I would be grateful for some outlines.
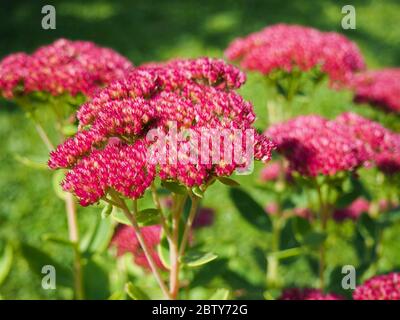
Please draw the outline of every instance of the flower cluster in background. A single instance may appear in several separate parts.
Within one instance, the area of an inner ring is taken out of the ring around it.
[[[146,269],[146,270],[150,270],[150,266],[148,261],[143,251],[142,250],[134,230],[132,227],[125,225],[119,225],[111,241],[111,246],[115,246],[117,250],[117,256],[121,256],[127,253],[131,253],[133,255],[134,261],[137,265],[142,267]],[[152,226],[142,227],[141,230],[143,236],[151,251],[151,254],[158,268],[165,269],[165,268],[161,261],[157,252],[157,246],[160,242],[161,232],[161,225],[154,225]]]
[[[400,87],[400,68],[387,68],[389,69],[371,70],[357,74],[352,84],[355,92],[355,98],[356,102],[363,102],[375,104],[389,111],[396,113],[400,113],[400,101],[399,97]]]
[[[361,214],[366,213],[370,210],[370,205],[369,201],[364,198],[360,197],[355,200],[348,206],[344,208],[336,209],[333,213],[333,218],[337,221],[341,221],[345,219],[349,219],[356,220],[360,217]]]
[[[277,145],[278,151],[284,155],[289,161],[291,170],[294,170],[306,176],[316,176],[320,174],[327,175],[333,175],[341,171],[351,171],[362,165],[366,159],[365,152],[360,144],[355,140],[346,127],[335,122],[327,120],[317,115],[309,115],[307,116],[301,116],[283,123],[272,126],[266,131],[266,135],[272,138]]]
[[[228,59],[240,61],[240,65],[247,70],[254,70],[267,74],[277,69],[281,69],[290,72],[296,67],[303,71],[307,71],[315,67],[321,66],[321,71],[329,75],[333,82],[341,82],[348,83],[352,78],[354,72],[364,69],[365,65],[364,60],[359,50],[355,44],[342,35],[331,32],[322,32],[316,29],[296,25],[276,24],[278,25],[269,26],[259,32],[251,34],[243,38],[239,38],[233,41],[224,53]]]
[[[373,163],[383,172],[387,174],[392,174],[400,171],[400,160],[399,156],[400,152],[400,134],[391,131],[378,123],[351,112],[347,112],[337,117],[335,121],[345,125],[349,131],[359,143],[363,145],[367,153],[368,160]]]
[[[385,275],[379,275],[371,278],[366,281],[361,285],[358,286],[353,293],[353,300],[400,300],[400,273],[393,272]]]
[[[318,289],[306,288],[290,288],[284,290],[280,298],[278,299],[283,300],[344,300],[344,298],[339,295],[338,295],[331,293],[326,293],[320,292],[322,291]]]
[[[114,80],[121,77],[132,68],[131,62],[113,50],[112,49],[100,47],[91,42],[83,41],[72,41],[64,39],[60,39],[52,44],[40,48],[30,55],[23,53],[18,53],[12,54],[4,58],[0,63],[0,91],[4,97],[11,98],[15,95],[26,94],[37,91],[43,91],[55,96],[67,93],[73,95],[80,93],[90,97],[99,87],[102,87]]]
[[[273,125],[266,131],[266,135],[270,137],[277,144],[278,152],[282,153],[289,161],[291,169],[307,176],[328,175],[333,175],[341,171],[352,171],[363,165],[375,164],[381,170],[386,173],[393,173],[399,171],[400,135],[385,128],[378,123],[362,117],[354,113],[343,113],[334,120],[328,120],[316,115],[299,116],[284,123]]]

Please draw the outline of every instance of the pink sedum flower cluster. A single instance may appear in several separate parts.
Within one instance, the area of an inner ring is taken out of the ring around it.
[[[337,117],[336,121],[347,126],[348,129],[360,143],[362,143],[368,155],[368,159],[372,162],[383,172],[387,174],[392,174],[400,171],[400,134],[391,131],[378,123],[365,118],[354,113],[348,112]]]
[[[254,152],[254,158],[265,162],[270,159],[273,143],[266,137],[253,131],[252,125],[255,120],[252,105],[234,91],[246,80],[244,74],[234,67],[220,60],[202,58],[193,60],[176,60],[162,64],[151,64],[135,69],[123,79],[115,81],[99,92],[79,109],[77,115],[81,129],[75,136],[67,140],[51,153],[49,164],[51,169],[64,168],[70,169],[63,183],[64,190],[75,193],[82,205],[92,204],[107,194],[109,188],[113,188],[125,196],[131,198],[139,198],[158,175],[161,179],[177,181],[188,187],[199,186],[206,183],[214,176],[229,176],[235,170],[248,164],[244,160],[232,158],[230,163],[223,156],[218,163],[212,162],[214,147],[206,143],[206,148],[210,153],[210,157],[199,161],[191,161],[190,155],[191,140],[180,140],[175,143],[158,143],[163,140],[148,138],[149,133],[170,134],[175,123],[177,131],[189,129],[193,132],[211,138],[224,130],[230,133],[235,130],[252,130],[254,138],[250,147]],[[243,136],[235,146],[244,152],[245,137]],[[230,134],[220,145],[221,150],[225,143],[238,142],[229,141]],[[167,154],[165,161],[159,161],[161,154]]]
[[[212,208],[206,207],[203,207],[199,208],[197,213],[193,221],[193,228],[195,229],[199,229],[201,228],[210,226],[214,224],[215,218],[215,210]]]
[[[345,126],[333,121],[328,120],[316,115],[309,115],[307,116],[300,116],[284,123],[273,125],[266,131],[266,135],[272,138],[277,145],[278,151],[284,155],[289,161],[290,169],[298,172],[303,175],[309,176],[326,175],[334,175],[341,171],[353,171],[364,163],[366,155],[361,143],[355,139]]]
[[[127,253],[132,253],[135,263],[140,266],[146,269],[146,270],[150,270],[150,266],[148,261],[143,251],[142,250],[133,227],[125,225],[119,225],[111,241],[111,247],[116,247],[117,251],[117,256],[121,256]],[[151,255],[158,268],[165,269],[157,252],[157,246],[160,242],[161,232],[161,225],[155,225],[151,226],[142,227],[141,230],[143,236],[150,250]]]
[[[333,175],[340,171],[352,171],[363,165],[375,164],[381,171],[387,174],[392,174],[400,171],[400,135],[389,130],[378,123],[351,112],[340,114],[335,120],[328,120],[316,115],[300,116],[286,122],[272,126],[266,131],[266,135],[272,138],[277,145],[278,149],[289,161],[290,169],[307,176],[328,175]]]
[[[333,213],[333,218],[337,221],[342,221],[346,219],[357,220],[363,212],[364,213],[368,213],[370,207],[370,203],[364,198],[360,197],[355,200],[348,206],[344,208],[338,209],[336,209]]]
[[[247,70],[255,70],[264,74],[268,74],[275,70],[280,69],[290,72],[296,67],[303,71],[307,71],[315,67],[320,66],[322,72],[328,74],[332,82],[348,83],[352,78],[354,72],[364,69],[365,66],[363,58],[357,46],[344,36],[333,32],[322,32],[316,29],[297,25],[277,24],[265,28],[259,32],[254,33],[242,38],[238,38],[231,43],[224,54],[231,60],[238,60],[243,68]]]
[[[28,94],[35,91],[42,91],[47,92],[54,96],[68,93],[74,96],[80,93],[90,97],[99,87],[102,87],[114,80],[123,76],[126,72],[132,68],[132,64],[128,60],[111,49],[96,46],[94,43],[85,41],[72,41],[64,39],[60,39],[49,45],[41,47],[30,55],[23,53],[12,54],[4,58],[0,63],[0,93],[5,97],[10,99],[13,98],[17,90],[22,90],[22,94]]]
[[[375,104],[391,112],[400,113],[400,68],[393,68],[391,69],[386,69],[363,72],[357,75],[352,83],[352,87],[355,92],[355,98],[356,102],[365,102]]]
[[[385,275],[374,276],[361,285],[356,287],[355,291],[353,293],[353,300],[400,300],[400,273],[393,272]]]
[[[330,293],[325,294],[318,289],[306,288],[301,289],[299,288],[291,288],[289,289],[285,289],[282,294],[279,300],[346,300],[341,296],[336,294]]]
[[[272,162],[264,167],[261,172],[260,175],[260,177],[261,181],[265,182],[270,181],[274,181],[278,180],[282,170],[284,170],[279,162]]]

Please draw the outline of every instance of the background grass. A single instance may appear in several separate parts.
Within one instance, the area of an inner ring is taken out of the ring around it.
[[[342,32],[357,43],[365,56],[369,67],[398,66],[400,62],[400,29],[398,23],[400,16],[400,4],[397,0],[376,1],[356,0],[351,1],[357,11],[357,30],[341,30],[341,7],[349,2],[331,0],[319,1],[298,0],[294,1],[228,0],[180,1],[176,0],[64,1],[28,1],[14,0],[1,3],[0,15],[0,57],[16,51],[31,51],[60,37],[93,41],[101,45],[111,47],[129,58],[136,64],[179,57],[195,57],[207,55],[215,57],[222,57],[224,49],[233,38],[258,30],[267,25],[280,22],[294,23],[317,27],[322,30]],[[10,241],[16,249],[11,272],[5,282],[0,288],[0,294],[4,299],[70,298],[70,290],[61,288],[54,291],[46,291],[40,288],[40,278],[31,271],[19,248],[19,243],[25,242],[43,249],[55,259],[66,265],[71,263],[70,250],[41,240],[41,234],[50,232],[67,237],[63,202],[54,196],[49,185],[52,176],[47,170],[40,171],[25,167],[15,160],[15,154],[45,161],[47,153],[37,137],[32,124],[15,105],[1,100],[0,116],[0,239]],[[269,234],[244,218],[238,211],[232,201],[232,190],[216,184],[210,191],[203,204],[214,207],[217,212],[217,221],[213,227],[200,232],[198,236],[204,244],[222,257],[217,262],[211,265],[212,273],[207,269],[202,273],[215,277],[206,284],[213,287],[228,286],[240,295],[249,298],[261,298],[264,290],[265,264],[265,252],[268,248]],[[307,104],[298,102],[295,106],[297,114],[314,112],[333,117],[344,110],[355,110],[382,121],[395,128],[400,118],[386,115],[366,105],[354,106],[350,92],[335,92],[321,86]],[[265,87],[262,77],[250,73],[248,81],[241,91],[245,98],[253,102],[258,118],[256,125],[260,129],[266,129],[266,102],[270,93]],[[385,260],[382,265],[382,271],[400,266],[400,245],[397,228],[392,228],[385,236]],[[312,284],[313,276],[305,261],[297,261],[283,271],[289,282],[299,285]],[[355,256],[343,237],[338,239],[330,258],[336,265],[354,262]],[[41,30],[41,6],[52,3],[57,9],[57,30]],[[269,200],[268,194],[254,188],[254,177],[239,177],[244,188],[262,208]],[[84,208],[79,211],[79,219],[83,231],[94,222],[99,213],[95,208]],[[347,226],[340,227],[345,234]]]

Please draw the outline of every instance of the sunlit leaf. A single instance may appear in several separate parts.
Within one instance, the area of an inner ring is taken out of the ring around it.
[[[13,250],[11,244],[7,243],[0,258],[0,287],[3,282],[4,282],[10,271],[12,266],[13,256]]]
[[[181,194],[186,194],[187,191],[185,187],[182,185],[176,182],[166,181],[162,181],[161,183],[162,187],[163,187],[170,191],[174,193]]]
[[[186,266],[191,267],[196,267],[201,266],[210,262],[216,259],[217,257],[218,256],[210,252],[206,253],[192,250],[187,253],[182,259],[182,261]]]
[[[236,181],[230,178],[226,177],[218,177],[218,180],[222,183],[229,186],[234,187],[240,186],[240,184]]]
[[[64,178],[64,172],[63,170],[59,170],[55,172],[54,172],[52,180],[53,189],[55,193],[60,199],[65,200],[66,198],[66,192],[62,189],[61,184]]]
[[[125,286],[125,290],[129,297],[134,300],[150,300],[150,298],[143,290],[136,286],[131,282],[128,282]]]
[[[217,291],[207,300],[228,300],[230,295],[230,291],[227,289],[217,289]]]

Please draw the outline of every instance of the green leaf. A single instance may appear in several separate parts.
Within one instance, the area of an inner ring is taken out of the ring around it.
[[[298,242],[302,242],[307,234],[311,232],[312,228],[310,222],[306,219],[299,217],[296,216],[291,219],[291,223],[293,231],[293,233],[295,237]]]
[[[276,257],[278,259],[286,259],[291,257],[300,255],[300,254],[304,253],[304,251],[302,247],[293,247],[295,248],[291,248],[274,252],[273,252],[269,255],[273,256],[272,255]]]
[[[221,289],[217,289],[216,292],[207,300],[228,300],[230,295],[230,291],[227,289],[223,289],[223,288]]]
[[[281,293],[281,290],[277,289],[270,289],[266,291],[264,291],[263,295],[266,301],[267,300],[276,300],[280,297]]]
[[[57,285],[72,287],[73,282],[73,278],[71,270],[67,268],[62,264],[55,260],[47,253],[42,250],[32,246],[26,243],[21,243],[21,250],[22,254],[28,263],[30,268],[34,274],[41,278],[43,276],[42,271],[43,266],[48,265],[52,265],[56,269]]]
[[[131,224],[128,218],[127,218],[122,210],[118,208],[114,208],[113,213],[112,211],[111,216],[116,222],[130,226],[131,226]]]
[[[133,299],[134,300],[151,300],[149,296],[141,289],[133,284],[132,282],[128,282],[125,286],[125,290],[129,297]]]
[[[136,219],[140,227],[155,225],[160,223],[160,213],[158,209],[153,208],[149,208],[139,211],[136,215]],[[119,223],[124,224],[129,226],[133,226],[132,225],[128,218],[127,218],[122,210],[118,208],[114,208],[114,209],[111,215],[113,219]]]
[[[170,266],[169,249],[169,245],[168,240],[164,232],[162,232],[162,233],[159,245],[157,247],[157,251],[160,259],[165,268],[166,268],[169,270],[170,270]]]
[[[7,243],[4,249],[3,253],[0,257],[0,287],[7,277],[11,269],[13,258],[13,250],[11,244]]]
[[[192,188],[192,189],[193,195],[194,193],[197,197],[202,198],[203,198],[204,194],[204,193],[200,188],[199,186],[196,186]]]
[[[304,244],[302,245],[308,246],[313,248],[317,248],[326,240],[327,236],[327,234],[319,232],[309,232],[304,238],[302,243]]]
[[[216,259],[218,256],[210,252],[206,253],[193,250],[184,255],[181,260],[186,266],[191,267],[196,267],[201,266],[210,262]]]
[[[101,218],[104,219],[108,217],[112,212],[113,208],[112,204],[107,204],[103,209],[101,213]]]
[[[158,209],[154,208],[149,208],[139,211],[136,215],[136,219],[137,221],[140,226],[149,226],[153,225],[160,224],[160,212]]]
[[[83,272],[84,276],[83,278],[85,294],[85,298],[89,300],[104,300],[108,298],[111,294],[110,285],[110,270],[115,270],[111,264],[107,261],[104,256],[98,255],[95,254],[88,259],[86,259],[86,263],[83,266]]]
[[[218,180],[222,183],[229,186],[233,187],[237,187],[241,185],[236,181],[230,178],[226,177],[218,177]]]
[[[378,226],[372,218],[367,214],[362,214],[359,218],[357,222],[357,228],[364,239],[368,242],[374,241],[376,239],[378,230]]]
[[[124,297],[125,293],[121,291],[117,291],[113,293],[108,297],[107,301],[108,300],[124,300]]]
[[[254,199],[250,194],[239,188],[230,188],[229,193],[230,197],[237,210],[246,221],[255,228],[264,231],[268,232],[272,230],[272,223],[270,218],[265,212],[263,207],[258,203]]]
[[[73,136],[78,130],[77,126],[72,124],[67,124],[69,125],[64,125],[61,130],[62,130],[62,133],[66,136]]]
[[[54,243],[68,246],[75,247],[76,244],[68,239],[63,238],[55,235],[53,234],[45,234],[42,236],[42,240],[45,241],[53,242]]]
[[[163,187],[174,193],[185,195],[187,191],[185,187],[182,185],[176,182],[168,181],[162,181],[161,183],[162,187]]]
[[[396,222],[400,221],[400,210],[398,209],[393,209],[395,210],[390,210],[387,212],[380,214],[378,218],[378,222],[384,225],[389,225]]]
[[[44,170],[48,170],[48,165],[47,167],[46,161],[36,161],[20,155],[16,154],[14,154],[14,156],[15,160],[24,165],[27,167],[35,169]]]
[[[64,171],[62,170],[57,170],[53,175],[52,179],[52,183],[54,191],[56,194],[60,199],[65,200],[66,198],[66,192],[62,189],[61,184],[64,178]]]
[[[80,248],[81,252],[84,252],[89,254],[96,253],[100,253],[104,252],[107,248],[112,237],[114,230],[114,223],[109,219],[103,219],[99,217],[96,219],[96,223],[92,224],[91,227],[82,239],[80,243]]]

